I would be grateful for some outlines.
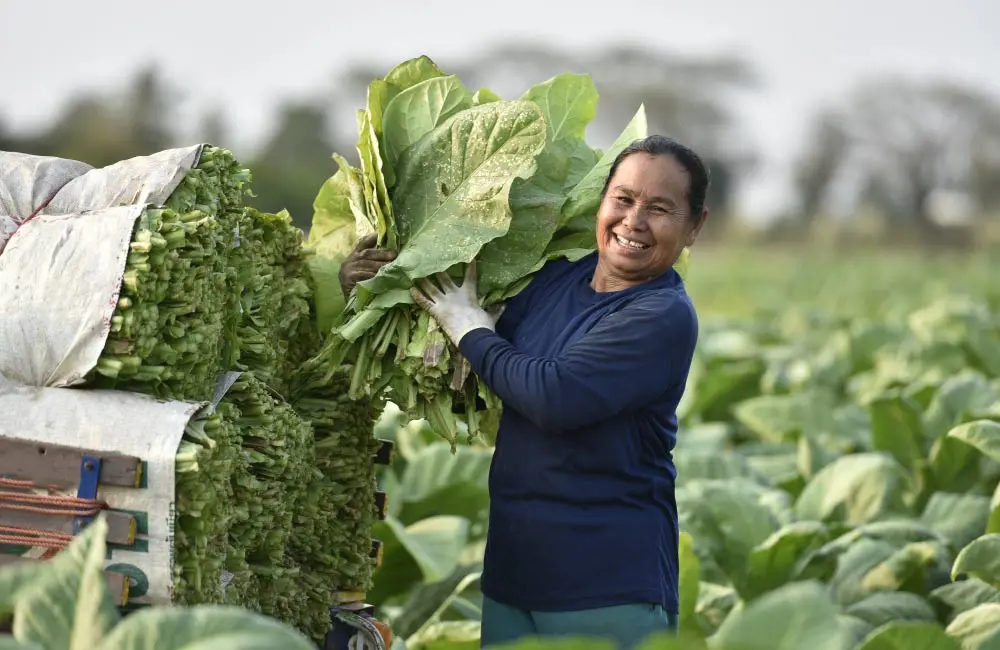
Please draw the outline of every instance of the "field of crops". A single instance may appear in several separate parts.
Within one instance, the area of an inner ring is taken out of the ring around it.
[[[694,252],[689,288],[703,318],[698,353],[684,403],[676,458],[679,474],[677,496],[683,534],[681,642],[655,647],[736,649],[885,650],[911,648],[981,650],[1000,647],[1000,307],[1000,263],[985,256],[927,257],[911,253],[855,253],[715,249]],[[377,525],[376,536],[386,540],[385,563],[376,575],[373,596],[410,648],[478,648],[478,596],[476,580],[482,548],[489,449],[461,447],[456,455],[430,431],[385,416],[379,435],[395,435],[401,450],[399,462],[381,478],[392,508],[390,519]]]

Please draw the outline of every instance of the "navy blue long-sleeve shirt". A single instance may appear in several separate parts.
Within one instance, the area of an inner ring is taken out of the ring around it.
[[[557,261],[547,265],[525,291],[511,300],[493,333],[483,327],[462,338],[459,348],[481,379],[502,399],[504,406],[489,477],[491,505],[482,589],[486,596],[511,606],[534,611],[570,611],[636,603],[660,604],[669,612],[678,612],[678,525],[674,491],[676,472],[672,458],[677,428],[676,409],[685,387],[698,333],[697,315],[678,274],[671,270],[655,280],[622,291],[598,293],[589,286],[597,263],[596,253],[576,262]]]

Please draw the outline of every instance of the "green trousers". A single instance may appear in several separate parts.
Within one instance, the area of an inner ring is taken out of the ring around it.
[[[561,612],[549,612],[527,611],[508,606],[484,597],[482,613],[481,647],[485,648],[527,637],[554,637],[577,636],[601,637],[616,642],[620,650],[629,650],[644,641],[651,633],[678,630],[677,615],[666,611],[658,605],[646,604],[625,605],[579,611]]]

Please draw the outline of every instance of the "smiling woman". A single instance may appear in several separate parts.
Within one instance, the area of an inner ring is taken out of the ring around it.
[[[484,595],[482,644],[488,646],[531,635],[556,636],[583,634],[608,637],[629,649],[653,631],[676,629],[678,606],[678,525],[674,489],[676,473],[672,457],[677,431],[676,408],[684,392],[698,333],[697,315],[674,266],[685,246],[693,245],[707,217],[705,198],[709,181],[707,169],[696,153],[668,138],[653,136],[634,142],[615,159],[605,183],[597,216],[598,251],[576,262],[549,262],[525,290],[510,300],[497,323],[478,305],[474,263],[460,288],[446,275],[439,276],[440,287],[426,280],[413,296],[436,320],[504,406],[490,473],[490,516],[482,585]]]

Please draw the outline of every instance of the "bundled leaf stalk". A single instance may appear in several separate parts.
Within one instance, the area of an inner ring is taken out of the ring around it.
[[[335,154],[340,169],[319,192],[309,243],[330,259],[344,258],[358,237],[375,233],[379,246],[398,250],[398,257],[371,279],[358,285],[319,352],[306,366],[311,373],[338,366],[343,360],[353,364],[350,395],[392,399],[414,419],[426,418],[454,446],[463,430],[471,443],[498,420],[499,401],[473,374],[433,321],[413,305],[408,291],[416,281],[445,271],[460,279],[465,264],[478,260],[478,293],[483,307],[495,306],[520,292],[549,259],[580,259],[595,250],[594,218],[604,180],[616,155],[635,139],[646,136],[645,112],[641,109],[606,153],[590,147],[584,139],[586,127],[596,114],[598,94],[589,75],[563,74],[534,86],[518,99],[507,102],[486,89],[472,92],[424,56],[403,63],[369,85],[367,106],[358,112],[360,168]]]
[[[206,146],[198,165],[190,170],[164,206],[147,209],[137,222],[127,261],[120,298],[112,317],[111,330],[105,348],[89,381],[91,386],[127,390],[173,399],[206,401],[211,395],[219,371],[235,363],[240,345],[235,332],[240,320],[240,290],[234,290],[247,262],[238,242],[239,232],[247,227],[248,216],[243,211],[242,196],[249,191],[250,172],[240,166],[229,151]]]
[[[222,602],[220,580],[227,558],[234,497],[231,480],[240,460],[238,431],[231,418],[225,417],[225,407],[219,411],[205,410],[188,423],[177,454],[175,466],[176,496],[174,591],[175,602],[182,605]]]
[[[284,395],[288,376],[301,362],[302,348],[315,344],[300,339],[314,332],[309,303],[311,293],[307,280],[306,261],[309,253],[303,248],[303,232],[293,226],[291,216],[285,211],[275,214],[262,213],[249,207],[245,212],[246,230],[241,232],[241,249],[245,250],[248,263],[244,266],[240,284],[242,288],[242,315],[237,334],[240,348],[239,367],[252,372],[270,386]]]
[[[315,438],[316,468],[306,495],[296,512],[294,537],[289,541],[293,556],[302,568],[299,584],[310,600],[310,611],[315,610],[318,626],[326,626],[325,619],[335,591],[366,591],[370,589],[374,563],[370,556],[372,527],[375,517],[375,497],[376,485],[374,457],[379,447],[372,430],[378,411],[368,398],[356,400],[349,398],[350,368],[340,368],[327,379],[324,374],[314,374],[302,380],[295,403],[296,411],[312,423]]]
[[[299,573],[285,551],[293,532],[294,509],[304,497],[315,461],[312,427],[251,373],[243,373],[227,392],[222,404],[229,406],[238,433],[242,462],[238,464],[232,478],[234,507],[229,534],[229,562],[237,590],[253,599],[250,603],[241,603],[296,625],[303,612],[293,603],[297,597],[289,584]],[[249,572],[255,577],[256,590],[249,592],[236,583]]]

